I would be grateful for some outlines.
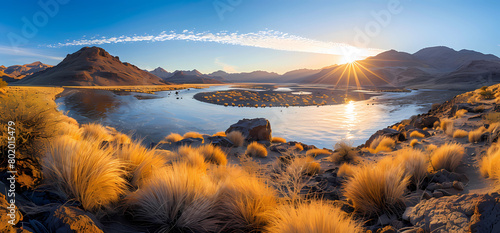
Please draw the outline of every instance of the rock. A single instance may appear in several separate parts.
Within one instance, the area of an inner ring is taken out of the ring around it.
[[[239,131],[245,136],[247,141],[271,141],[272,137],[272,132],[270,123],[267,119],[263,118],[255,118],[253,119],[246,119],[240,120],[235,124],[232,125],[225,131],[226,135],[233,131]]]
[[[16,232],[16,227],[14,226],[23,219],[23,217],[16,205],[14,204],[9,203],[9,202],[3,194],[0,194],[0,232],[6,232],[4,233],[12,232]],[[11,221],[10,223],[8,222]]]
[[[454,117],[456,112],[457,111],[463,109],[467,110],[469,112],[475,112],[475,108],[477,105],[466,103],[460,103],[456,105],[453,105],[449,114],[449,117]]]
[[[450,192],[445,189],[438,189],[434,191],[440,192],[445,196],[451,196],[452,194]]]
[[[233,147],[234,144],[228,139],[226,137],[220,136],[216,136],[214,137],[209,137],[207,138],[207,142],[215,146],[224,147]]]
[[[423,194],[423,199],[427,200],[431,198],[432,198],[432,193],[431,193],[427,191],[426,190]]]
[[[447,189],[452,188],[453,183],[451,182],[445,182],[441,184],[441,188],[443,189]]]
[[[435,198],[439,198],[444,196],[444,195],[441,191],[435,190],[432,194],[433,197]]]
[[[400,232],[403,233],[425,233],[425,231],[421,228],[414,228]]]
[[[46,221],[48,228],[51,232],[82,232],[80,233],[89,232],[103,232],[99,222],[96,220],[95,216],[90,213],[84,211],[80,209],[73,207],[61,206],[51,214]]]
[[[431,192],[437,189],[438,189],[442,188],[441,184],[437,183],[431,183],[427,186],[427,190],[431,191]]]
[[[447,232],[499,232],[500,226],[499,216],[500,216],[500,193],[493,193],[491,194],[476,194],[458,195],[439,198],[435,198],[428,200],[423,200],[405,213],[411,224],[417,227],[423,228],[427,232],[438,232],[442,233]]]
[[[405,211],[402,216],[402,219],[406,221],[410,221],[410,212],[414,211],[413,210],[413,207],[407,207]]]
[[[271,146],[271,142],[269,141],[264,140],[261,140],[257,141],[258,143],[264,145],[266,147],[270,147]]]
[[[396,220],[398,219],[394,216],[389,216],[386,214],[382,214],[384,215],[381,215],[378,219],[377,223],[383,226],[388,225],[394,220]]]
[[[403,228],[404,224],[402,221],[397,220],[393,220],[390,225],[396,229],[400,229]]]
[[[406,140],[405,134],[393,129],[388,128],[384,128],[384,129],[378,131],[369,138],[365,143],[365,147],[369,147],[370,146],[372,141],[381,136],[384,136],[392,138],[398,141],[402,141]]]
[[[283,143],[276,145],[272,145],[269,149],[272,151],[280,153],[286,153],[290,151],[290,150],[294,151],[296,143],[302,146],[305,152],[306,151],[312,149],[317,149],[317,147],[313,145],[307,145],[299,142],[291,141],[292,142]]]
[[[431,174],[429,174],[428,178],[433,181],[437,183],[441,183],[448,182],[458,181],[462,182],[467,183],[469,180],[466,175],[453,172],[450,172],[444,169],[443,169]]]
[[[377,232],[378,233],[397,233],[397,231],[391,226],[386,226],[386,227],[378,229]]]
[[[454,181],[452,186],[454,186],[452,187],[459,191],[463,191],[464,189],[465,188],[463,183],[458,181]]]
[[[437,117],[431,116],[421,116],[413,119],[410,123],[410,125],[414,126],[415,128],[422,129],[426,127],[429,128],[433,128],[435,122],[441,120]]]
[[[200,138],[187,138],[182,140],[181,140],[177,142],[176,143],[177,146],[182,146],[184,145],[196,147],[202,145],[204,140]]]

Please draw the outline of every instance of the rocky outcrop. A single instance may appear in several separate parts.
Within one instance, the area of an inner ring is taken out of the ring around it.
[[[477,194],[460,195],[437,198],[432,198],[428,200],[424,200],[415,206],[407,208],[403,215],[403,219],[408,221],[414,226],[423,228],[427,232],[438,232],[442,233],[447,232],[500,232],[500,193],[493,193],[491,194],[485,194],[481,195]]]
[[[272,138],[272,132],[270,123],[267,119],[263,118],[255,118],[253,119],[246,119],[240,120],[235,124],[232,125],[225,131],[226,135],[233,131],[239,131],[245,136],[247,141],[270,141]]]
[[[406,139],[405,134],[397,130],[388,128],[384,128],[384,129],[378,131],[369,138],[365,143],[365,147],[369,147],[371,145],[372,141],[379,137],[381,137],[383,136],[392,138],[397,141],[405,141]]]
[[[415,118],[410,122],[410,125],[414,127],[419,129],[428,128],[433,128],[435,122],[441,120],[437,117],[433,116],[419,116]]]

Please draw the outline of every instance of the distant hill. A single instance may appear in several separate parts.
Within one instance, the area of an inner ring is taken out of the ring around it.
[[[305,69],[296,70],[290,71],[282,75],[272,72],[262,71],[258,71],[238,73],[229,73],[220,70],[207,75],[214,77],[220,77],[224,78],[227,82],[246,82],[279,83],[286,83],[288,82],[293,83],[301,81],[301,79],[309,76],[319,72],[319,70]]]
[[[65,59],[56,66],[33,74],[16,82],[16,84],[41,85],[54,85],[58,86],[67,85],[102,86],[125,85],[156,85],[167,84],[163,80],[154,75],[142,70],[135,66],[126,62],[122,63],[119,58],[111,55],[103,49],[98,47],[85,47],[74,53],[67,55]]]
[[[160,78],[164,79],[169,78],[174,75],[172,74],[174,73],[171,73],[160,67],[157,68],[151,71],[148,71],[152,74],[155,75]]]
[[[217,79],[203,74],[196,70],[192,70],[194,71],[178,71],[174,72],[172,76],[168,78],[165,78],[164,80],[171,83],[184,84],[220,84],[224,83],[222,78]]]
[[[476,60],[495,61],[500,61],[500,58],[490,54],[485,54],[470,50],[465,50],[456,51],[450,48],[442,46],[438,46],[436,47],[424,48],[412,55],[437,69],[451,71],[455,70]]]
[[[53,66],[45,64],[44,64],[38,61],[33,63],[22,65],[15,65],[7,67],[3,66],[0,66],[0,76],[3,80],[8,82],[12,82],[16,81],[25,77],[44,70]]]

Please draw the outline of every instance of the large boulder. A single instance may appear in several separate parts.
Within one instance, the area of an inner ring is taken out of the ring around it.
[[[216,136],[212,137],[208,137],[207,140],[209,143],[215,146],[224,147],[233,147],[234,144],[226,137],[220,136]]]
[[[239,131],[245,136],[247,141],[271,141],[272,137],[272,132],[270,123],[267,119],[263,118],[255,118],[253,119],[244,119],[240,120],[235,124],[232,125],[225,131],[226,135],[233,131]]]
[[[469,232],[500,232],[500,193],[493,193],[491,194],[473,194],[449,196],[438,198],[432,198],[428,200],[423,200],[415,206],[407,208],[402,218],[408,221],[415,226],[423,228],[427,232],[435,232],[439,233],[450,232],[464,233]]]
[[[65,206],[61,206],[56,210],[52,214],[47,220],[47,226],[51,232],[82,232],[80,233],[89,232],[103,232],[102,227],[93,214],[89,213],[77,208]]]
[[[383,129],[378,131],[369,138],[365,143],[365,147],[369,147],[371,145],[372,141],[379,137],[381,137],[383,136],[392,138],[397,141],[405,141],[406,139],[405,134],[397,130],[396,130],[389,128],[385,128]]]
[[[433,128],[435,122],[438,121],[439,123],[440,119],[438,117],[432,116],[419,116],[415,118],[410,122],[410,125],[414,126],[414,127],[419,129],[428,128]]]

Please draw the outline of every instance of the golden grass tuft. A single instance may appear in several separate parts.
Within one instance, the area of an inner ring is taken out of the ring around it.
[[[477,129],[469,132],[468,134],[469,142],[472,143],[476,143],[480,141],[481,139],[482,134],[486,131],[486,128],[483,126],[482,126]]]
[[[131,144],[132,142],[131,138],[127,135],[122,133],[117,133],[112,137],[111,141],[116,144],[118,145],[127,144]]]
[[[433,144],[430,144],[426,146],[426,150],[427,152],[431,152],[437,149],[438,147],[437,146]]]
[[[83,139],[88,140],[94,140],[94,139],[98,141],[111,141],[112,137],[109,130],[105,127],[99,124],[95,123],[88,123],[90,124],[85,124],[81,127]]]
[[[369,149],[370,153],[375,154],[381,152],[381,151],[390,152],[392,151],[396,144],[395,140],[392,138],[384,136],[379,136],[381,137],[378,137],[371,142],[370,147]]]
[[[113,157],[113,152],[112,148],[99,148],[100,141],[96,138],[89,140],[77,141],[68,137],[63,136],[53,140],[48,146],[48,150],[42,161],[43,172],[46,183],[52,187],[65,198],[70,198],[80,202],[83,208],[88,211],[97,211],[104,207],[108,207],[113,203],[117,202],[125,192],[126,185],[124,165],[120,160]]]
[[[453,120],[449,119],[441,119],[440,124],[440,129],[444,131],[445,131],[449,128],[453,128]]]
[[[271,142],[274,143],[285,143],[287,142],[286,139],[279,137],[272,137]]]
[[[207,165],[205,161],[205,157],[201,154],[199,150],[190,146],[189,146],[184,145],[179,147],[175,153],[176,160],[182,162],[184,162],[190,166],[194,168],[197,168],[201,170],[205,170],[207,169]]]
[[[356,167],[353,165],[346,163],[345,163],[340,166],[338,171],[337,174],[338,177],[343,178],[352,177],[354,174]]]
[[[453,134],[453,138],[463,138],[468,136],[470,134],[467,131],[459,129],[458,129],[456,130],[455,130]]]
[[[241,132],[237,131],[231,131],[231,132],[227,134],[227,138],[233,143],[235,147],[239,147],[243,146],[243,145],[245,141],[245,137]]]
[[[350,163],[357,162],[359,159],[356,152],[354,147],[352,147],[352,143],[350,143],[343,141],[341,141],[336,143],[334,147],[335,151],[331,156],[331,161],[337,164],[346,163]]]
[[[433,168],[436,171],[443,169],[453,172],[460,164],[462,160],[464,153],[464,147],[459,144],[455,143],[448,143],[443,145],[442,145],[436,149],[432,152],[430,161]]]
[[[321,169],[321,167],[319,163],[314,161],[314,158],[307,156],[305,157],[298,157],[292,160],[289,166],[290,169],[294,169],[299,170],[304,174],[312,176],[313,175],[315,175],[319,173]]]
[[[148,180],[142,188],[128,196],[126,201],[129,212],[133,215],[135,219],[145,222],[161,231],[170,232],[170,231],[181,232],[217,232],[219,221],[215,219],[217,203],[217,185],[208,178],[203,172],[184,163],[174,163],[171,167],[165,168],[157,172],[155,176]]]
[[[481,175],[486,178],[490,178],[496,182],[496,189],[500,191],[500,146],[497,142],[489,148],[486,155],[480,160],[480,167],[479,167]]]
[[[303,146],[301,144],[297,143],[294,145],[294,150],[300,152],[304,150]]]
[[[410,137],[425,138],[425,135],[424,134],[420,132],[415,130],[414,132],[413,130],[411,134],[410,132]]]
[[[409,182],[409,177],[404,175],[404,170],[396,166],[387,167],[383,165],[376,164],[375,166],[367,166],[357,169],[351,178],[349,178],[344,187],[344,196],[348,198],[352,203],[354,208],[360,213],[368,215],[379,215],[383,213],[392,214],[404,210],[404,194]]]
[[[334,233],[342,233],[346,232],[353,233],[359,233],[364,232],[363,224],[354,220],[339,208],[329,204],[318,201],[314,201],[311,203],[301,203],[296,206],[292,205],[282,205],[275,210],[271,222],[264,232],[275,233],[295,233],[312,232],[319,233],[323,232]]]
[[[426,154],[420,150],[411,148],[404,148],[396,152],[396,157],[394,163],[399,165],[403,170],[405,176],[409,176],[414,184],[418,187],[427,175],[429,162]]]
[[[184,139],[189,138],[198,138],[203,139],[203,138],[202,134],[201,134],[197,132],[188,132],[184,134],[183,137]]]
[[[418,139],[413,139],[412,141],[411,139],[410,146],[413,147],[418,144],[419,144],[419,143]]]
[[[200,153],[204,156],[206,162],[212,163],[217,165],[221,165],[225,166],[227,163],[227,156],[225,152],[223,151],[218,147],[211,145],[213,144],[209,144],[207,145],[203,145],[197,148]]]
[[[184,137],[179,134],[175,133],[170,133],[169,135],[165,137],[163,141],[159,143],[165,142],[174,143],[180,141],[184,139]]]
[[[465,109],[461,109],[455,112],[455,116],[456,118],[460,118],[464,116],[468,111]]]
[[[221,136],[226,137],[226,135],[224,131],[219,131],[221,132],[218,132],[212,135],[213,137],[217,136]]]
[[[306,155],[307,156],[313,157],[317,157],[319,155],[331,155],[331,152],[329,150],[325,149],[309,149],[311,150],[307,150]]]
[[[250,156],[253,157],[260,157],[262,158],[267,157],[268,152],[265,146],[257,142],[251,142],[247,147],[245,154]]]

